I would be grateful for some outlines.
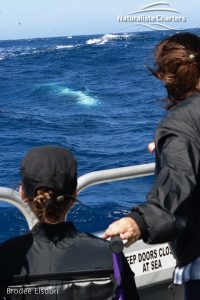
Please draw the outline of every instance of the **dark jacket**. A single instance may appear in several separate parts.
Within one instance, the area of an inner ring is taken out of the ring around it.
[[[200,255],[200,240],[199,236],[200,228],[200,94],[197,93],[177,105],[160,124],[157,129],[155,138],[156,148],[156,180],[151,190],[147,196],[147,202],[134,208],[131,215],[137,221],[142,233],[142,238],[146,243],[153,244],[157,243],[170,242],[172,250],[179,266],[185,265]]]
[[[115,299],[116,284],[113,278],[113,273],[112,256],[108,246],[108,243],[92,235],[78,232],[74,227],[72,222],[68,222],[55,225],[37,224],[32,231],[25,235],[10,240],[4,243],[0,247],[0,299],[21,299],[25,300],[40,299],[60,300],[65,299],[75,300],[104,299]],[[129,292],[126,299],[132,299],[135,295],[137,296],[134,280],[134,276],[123,256],[124,276],[129,284]]]

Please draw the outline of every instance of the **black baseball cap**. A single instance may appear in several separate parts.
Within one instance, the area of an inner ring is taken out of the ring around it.
[[[25,194],[30,200],[33,199],[38,188],[46,187],[51,189],[56,192],[57,196],[66,195],[71,195],[75,192],[77,185],[77,164],[76,160],[69,150],[65,148],[61,147],[53,146],[39,146],[31,149],[26,155],[21,164],[21,172],[22,182]]]

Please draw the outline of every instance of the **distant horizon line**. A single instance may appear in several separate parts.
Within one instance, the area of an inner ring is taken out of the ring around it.
[[[187,31],[189,30],[200,29],[200,27],[197,26],[189,28],[184,28],[180,29],[180,28],[169,30],[142,30],[132,31],[114,32],[101,33],[89,34],[79,34],[71,35],[55,36],[37,37],[18,38],[13,38],[7,39],[9,38],[3,39],[0,38],[0,42],[3,41],[9,41],[26,40],[43,39],[60,38],[76,37],[85,36],[96,36],[109,34],[113,34],[118,35],[116,34],[131,33],[137,33],[154,32],[158,31],[159,32],[164,31],[162,32],[170,31],[168,32],[175,31],[182,31],[186,30]]]

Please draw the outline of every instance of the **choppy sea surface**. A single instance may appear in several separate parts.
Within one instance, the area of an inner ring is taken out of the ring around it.
[[[92,36],[77,36],[69,37],[0,41],[0,186],[17,189],[20,183],[19,169],[22,158],[31,147],[47,144],[64,146],[69,148],[75,155],[79,163],[79,176],[89,172],[100,170],[153,162],[155,157],[147,151],[147,144],[153,140],[156,126],[165,114],[163,98],[165,97],[165,91],[161,83],[156,80],[147,69],[153,65],[153,50],[156,44],[174,31],[150,31],[137,33],[111,34]],[[104,184],[89,188],[80,194],[79,199],[85,204],[75,206],[68,218],[74,221],[77,227],[81,230],[92,232],[104,230],[109,223],[125,214],[136,204],[145,200],[145,196],[153,181],[153,177]],[[10,237],[25,233],[28,229],[25,219],[18,210],[4,202],[0,202],[0,241],[4,241]],[[200,35],[200,30],[196,29],[191,31]]]

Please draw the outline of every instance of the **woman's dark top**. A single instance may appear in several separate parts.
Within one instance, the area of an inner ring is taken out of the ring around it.
[[[166,242],[170,242],[171,247],[179,266],[185,265],[200,255],[200,240],[199,236],[200,228],[200,94],[198,92],[177,105],[160,124],[157,129],[155,138],[156,148],[156,180],[151,190],[147,196],[147,202],[134,208],[131,214],[138,224],[141,230],[143,240],[148,243],[153,244]]]
[[[114,299],[116,287],[113,277],[113,272],[112,255],[109,249],[108,243],[90,234],[78,232],[71,221],[55,225],[37,224],[28,234],[14,238],[0,245],[0,299],[4,297],[8,300],[19,299],[29,300],[36,299],[48,299],[52,300],[73,299],[87,300],[92,299]],[[130,286],[125,299],[132,299],[137,296],[134,279],[134,275],[131,271],[125,258],[123,256],[123,270],[124,284]],[[7,288],[16,289],[23,290],[22,295],[8,294]],[[29,289],[31,290],[31,295],[24,292],[28,293]]]

